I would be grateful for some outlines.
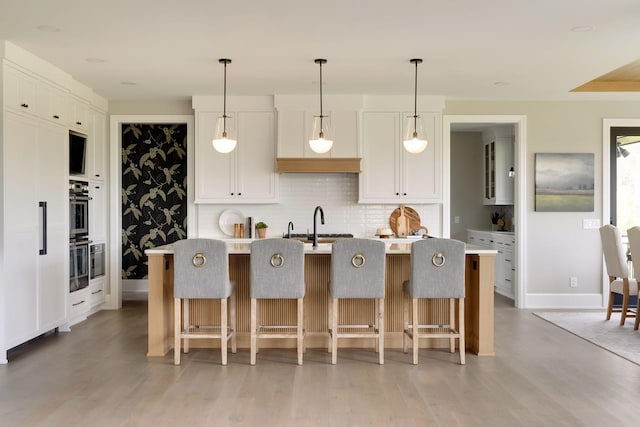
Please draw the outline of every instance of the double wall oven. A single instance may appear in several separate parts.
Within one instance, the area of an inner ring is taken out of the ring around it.
[[[69,185],[70,241],[70,293],[85,288],[89,285],[89,207],[89,187],[87,182],[71,180]]]

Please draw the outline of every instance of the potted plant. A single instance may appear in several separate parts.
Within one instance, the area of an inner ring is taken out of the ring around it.
[[[259,239],[260,238],[265,238],[268,226],[266,223],[262,222],[258,222],[255,227],[256,229],[256,233]]]

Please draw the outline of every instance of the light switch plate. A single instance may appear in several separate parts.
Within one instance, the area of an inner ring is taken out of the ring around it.
[[[599,229],[600,227],[600,220],[598,219],[583,219],[583,229]]]

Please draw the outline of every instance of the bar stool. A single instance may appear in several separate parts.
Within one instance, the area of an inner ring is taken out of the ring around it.
[[[418,364],[419,338],[450,338],[450,351],[455,353],[455,339],[459,339],[460,364],[465,365],[464,299],[465,295],[465,243],[450,239],[430,238],[414,242],[411,249],[411,259],[410,280],[403,282],[403,317],[404,328],[403,339],[403,351],[407,353],[407,337],[411,338],[413,346],[413,364]],[[418,319],[418,299],[444,299],[449,299],[449,324],[420,325]],[[455,328],[455,299],[458,299],[458,329]],[[445,329],[445,331],[431,332],[420,332],[420,329]],[[409,325],[409,298],[412,303],[412,321]]]
[[[375,338],[379,355],[379,364],[384,364],[384,308],[385,286],[385,246],[384,242],[368,239],[345,239],[334,242],[332,246],[329,315],[330,326],[329,331],[330,337],[328,349],[332,356],[332,364],[337,364],[337,346],[339,338]],[[356,325],[338,324],[338,300],[346,298],[353,299],[376,299],[376,311],[374,324]],[[340,332],[341,329],[358,329],[360,328],[373,330],[362,332]]]
[[[635,226],[628,229],[627,232],[632,261],[633,271],[635,278],[637,289],[638,280],[640,277],[640,226]],[[638,292],[635,315],[634,330],[638,330],[640,326],[640,292]]]
[[[297,365],[303,365],[304,339],[304,316],[303,299],[305,295],[304,266],[304,245],[301,241],[286,239],[263,239],[254,241],[251,245],[250,264],[251,329],[250,352],[250,364],[255,365],[259,339],[297,338]],[[297,318],[296,325],[258,325],[258,299],[297,299]],[[295,332],[286,333],[260,332],[272,329],[292,329],[296,328]]]
[[[184,352],[189,353],[189,339],[220,339],[221,347],[221,365],[227,365],[227,342],[231,340],[232,353],[236,353],[236,310],[235,283],[229,279],[228,251],[225,242],[219,240],[205,239],[187,239],[174,242],[174,364],[180,365],[181,340],[184,340]],[[191,324],[189,317],[189,299],[220,299],[220,325]],[[205,331],[219,328],[219,333],[210,333]],[[181,317],[181,305],[183,305],[183,311]]]

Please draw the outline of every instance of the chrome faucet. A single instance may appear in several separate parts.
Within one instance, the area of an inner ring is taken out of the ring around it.
[[[313,248],[318,247],[318,243],[317,224],[317,215],[318,211],[320,212],[321,220],[321,224],[325,224],[324,215],[324,214],[323,210],[321,206],[317,206],[315,209],[314,214],[314,219],[313,238],[313,242],[312,246],[315,247]]]
[[[294,228],[294,225],[292,221],[291,220],[288,224],[287,238],[291,239],[291,232]]]

